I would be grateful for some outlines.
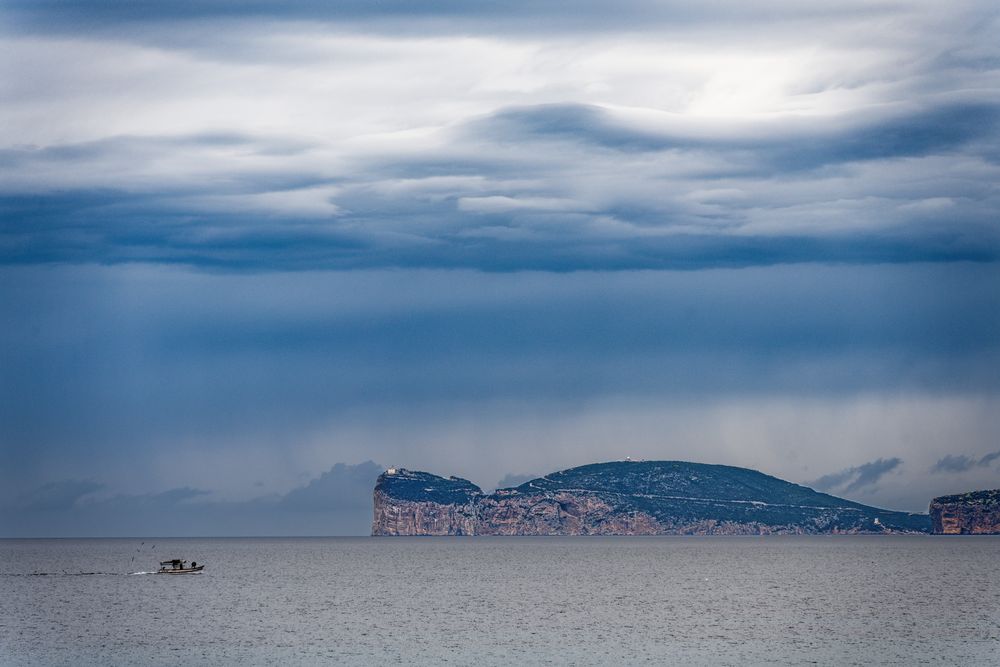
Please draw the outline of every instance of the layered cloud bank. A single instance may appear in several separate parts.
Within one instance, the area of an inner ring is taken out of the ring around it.
[[[407,266],[553,270],[733,266],[811,261],[876,262],[997,260],[1000,244],[996,223],[1000,108],[996,11],[989,3],[961,3],[938,9],[902,3],[865,3],[821,10],[791,2],[692,10],[679,3],[635,3],[611,12],[595,3],[575,8],[569,18],[562,6],[533,2],[518,8],[462,3],[421,10],[409,3],[339,3],[331,10],[309,3],[254,3],[240,10],[229,3],[68,3],[12,3],[4,23],[5,84],[2,120],[0,261],[8,263],[148,261],[247,270]]]

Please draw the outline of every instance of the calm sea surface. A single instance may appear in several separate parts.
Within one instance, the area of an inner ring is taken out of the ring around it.
[[[893,664],[1000,665],[1000,538],[881,537],[818,537],[165,539],[125,540],[0,540],[0,663],[5,665],[390,664],[498,665],[503,664]],[[207,564],[204,574],[174,577],[124,573],[154,570],[160,558],[179,557]]]

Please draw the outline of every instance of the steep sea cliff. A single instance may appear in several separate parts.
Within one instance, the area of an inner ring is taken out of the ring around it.
[[[927,515],[882,510],[832,496],[749,469],[675,461],[628,461],[592,464],[550,474],[488,495],[468,480],[403,469],[389,469],[378,478],[374,494],[373,535],[588,535],[746,534],[929,533],[931,525]]]
[[[1000,534],[1000,489],[995,490],[985,490],[934,498],[930,506],[930,513],[934,534]]]

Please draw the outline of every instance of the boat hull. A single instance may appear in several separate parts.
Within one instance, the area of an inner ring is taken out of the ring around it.
[[[197,567],[185,568],[180,568],[162,569],[156,572],[158,574],[178,575],[181,574],[192,574],[201,572],[206,566],[202,565]]]

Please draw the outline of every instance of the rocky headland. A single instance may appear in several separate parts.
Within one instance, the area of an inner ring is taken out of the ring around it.
[[[373,535],[687,535],[925,533],[932,529],[929,515],[882,510],[832,496],[749,469],[729,466],[670,461],[622,461],[587,465],[546,475],[517,486],[486,494],[469,480],[401,469],[389,469],[378,478],[374,493]]]
[[[1000,534],[1000,489],[978,491],[934,498],[929,507],[933,534]]]

